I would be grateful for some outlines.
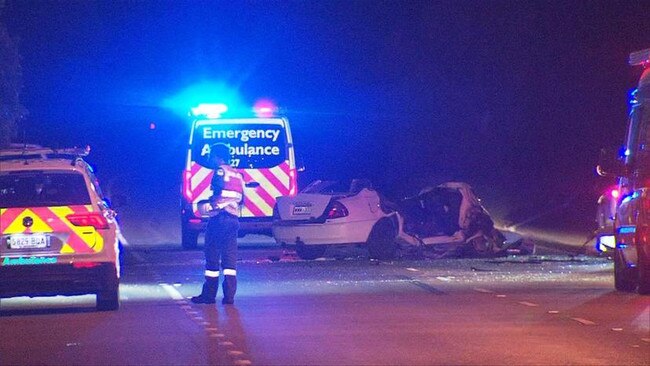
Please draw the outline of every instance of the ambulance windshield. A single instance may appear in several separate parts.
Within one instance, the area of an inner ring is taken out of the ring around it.
[[[286,130],[279,124],[223,124],[197,124],[194,131],[192,147],[192,160],[205,167],[212,168],[209,164],[209,159],[210,146],[217,143],[223,143],[229,146],[232,157],[229,165],[241,169],[254,169],[274,167],[287,160],[287,145]]]
[[[37,172],[33,172],[0,174],[0,208],[27,207],[36,207],[82,205],[86,205],[91,203],[87,188],[83,176],[77,173],[63,173]]]

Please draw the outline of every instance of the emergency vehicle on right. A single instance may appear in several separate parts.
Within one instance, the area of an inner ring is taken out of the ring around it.
[[[629,65],[644,67],[636,90],[632,93],[627,134],[622,156],[618,163],[603,169],[619,176],[619,189],[621,197],[616,209],[613,229],[615,238],[614,267],[615,286],[618,291],[632,292],[636,290],[641,294],[650,294],[650,48],[630,54]]]

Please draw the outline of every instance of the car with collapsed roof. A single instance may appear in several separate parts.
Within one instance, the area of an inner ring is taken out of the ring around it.
[[[334,245],[355,245],[367,248],[371,258],[386,260],[394,258],[401,253],[427,250],[441,256],[457,255],[488,256],[503,254],[517,249],[522,240],[507,240],[501,232],[495,229],[493,221],[470,186],[461,182],[449,182],[433,187],[422,189],[418,194],[394,204],[375,189],[368,180],[356,179],[349,184],[335,181],[315,181],[295,196],[278,198],[274,213],[273,236],[278,243],[288,246],[294,246],[299,257],[306,259],[313,259],[324,255],[327,248]]]

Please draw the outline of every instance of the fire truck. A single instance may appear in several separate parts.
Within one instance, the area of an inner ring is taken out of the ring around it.
[[[229,164],[240,172],[245,179],[244,198],[240,213],[240,235],[251,233],[270,234],[276,198],[280,196],[295,195],[297,191],[297,177],[296,160],[290,126],[287,118],[277,116],[277,107],[267,104],[253,106],[251,115],[235,118],[228,115],[228,106],[223,104],[201,104],[192,109],[191,114],[193,121],[182,179],[181,196],[182,247],[187,249],[196,248],[199,234],[205,230],[208,218],[199,211],[199,207],[213,195],[210,185],[214,167],[209,164],[210,147],[218,142],[229,146],[232,157]]]
[[[612,164],[605,169],[618,176],[620,197],[615,210],[615,216],[613,229],[615,238],[614,265],[615,288],[620,291],[631,292],[637,290],[641,294],[650,294],[650,48],[630,54],[629,61],[630,66],[640,66],[644,69],[639,80],[638,86],[631,95],[628,127],[626,141],[620,158],[617,164]]]

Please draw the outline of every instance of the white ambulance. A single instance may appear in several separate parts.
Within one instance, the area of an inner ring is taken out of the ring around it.
[[[277,197],[297,194],[297,172],[294,148],[288,119],[275,116],[275,108],[268,106],[253,108],[254,116],[238,118],[224,117],[228,110],[227,106],[222,104],[202,104],[192,109],[193,120],[184,172],[182,177],[181,202],[182,246],[187,249],[196,247],[199,233],[205,230],[208,217],[202,216],[198,209],[200,203],[210,198],[213,193],[210,186],[214,167],[209,166],[208,159],[211,146],[216,143],[224,143],[230,147],[232,158],[229,163],[243,175],[245,181],[244,198],[240,213],[240,236],[249,233],[271,234],[273,210]]]

